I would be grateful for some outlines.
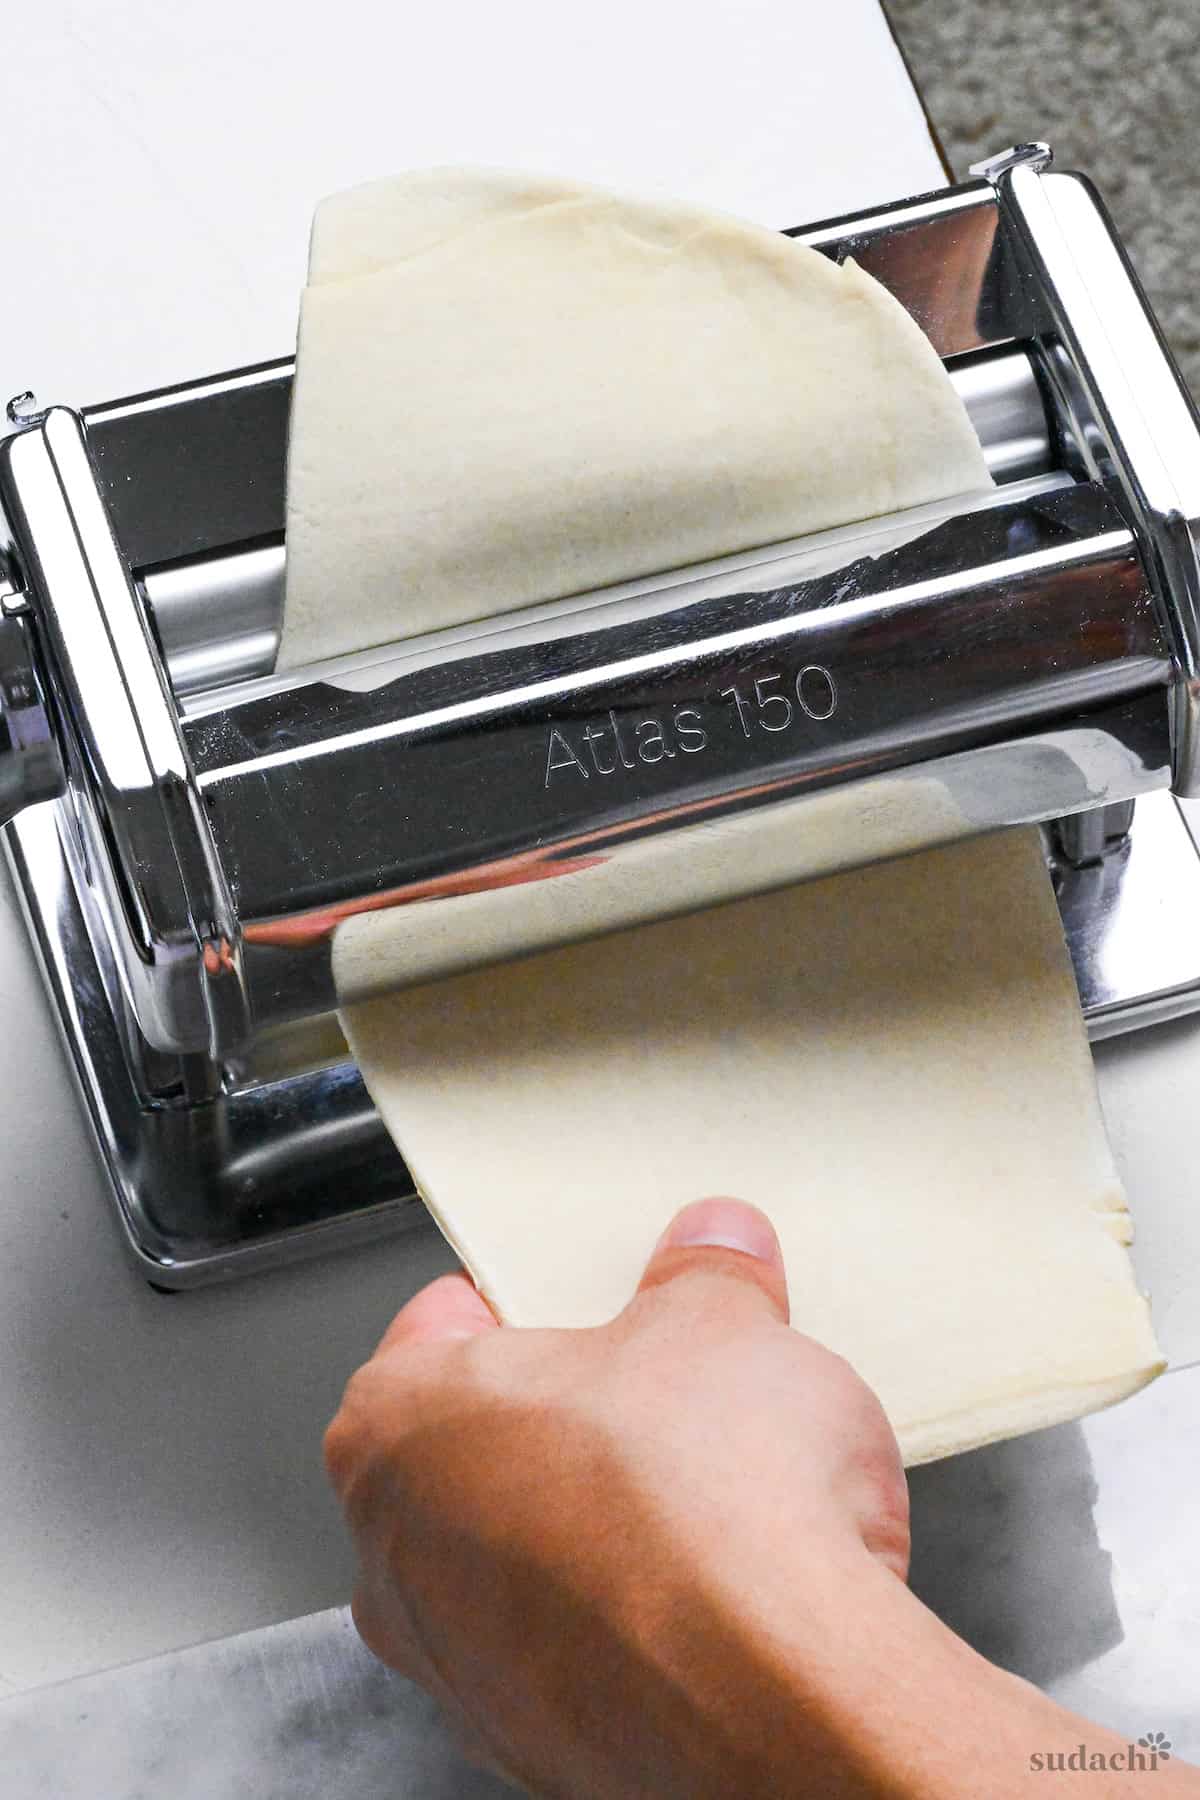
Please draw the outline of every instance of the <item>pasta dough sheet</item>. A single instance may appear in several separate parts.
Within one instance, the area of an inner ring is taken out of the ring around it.
[[[336,929],[332,958],[335,989],[343,1005],[475,967],[628,927],[658,915],[674,858],[687,857],[689,901],[693,911],[753,893],[765,893],[845,867],[845,844],[852,841],[864,861],[888,858],[963,836],[972,826],[943,782],[906,772],[903,777],[885,775],[720,818],[652,834],[539,881],[364,911],[343,919]]]
[[[799,831],[815,875],[832,838],[817,827],[858,808],[880,855],[962,828],[938,784],[902,781],[819,802],[691,831],[686,848],[715,910],[633,929],[671,845],[653,841],[610,863],[532,886],[364,914],[338,926],[332,960],[347,1034],[370,1088],[432,1211],[502,1318],[518,1324],[585,1325],[611,1317],[630,1297],[656,1236],[679,1205],[708,1193],[739,1194],[769,1211],[784,1242],[795,1323],[847,1356],[881,1395],[910,1464],[1082,1412],[1131,1392],[1162,1366],[1125,1248],[1130,1226],[1101,1125],[1071,972],[1036,833],[982,839],[729,905],[730,891],[793,879]],[[977,488],[989,481],[978,441],[940,362],[904,309],[852,265],[840,267],[773,232],[689,207],[625,199],[573,184],[498,172],[439,170],[353,190],[318,209],[302,314],[289,455],[287,590],[281,664],[303,663]],[[382,983],[455,967],[472,945],[500,958],[575,930],[590,941],[377,999]]]
[[[842,266],[776,232],[692,206],[623,197],[581,184],[492,170],[444,169],[409,174],[331,197],[318,207],[301,317],[289,443],[286,602],[279,666],[293,666],[988,486],[987,468],[968,418],[933,349],[900,304],[850,262]]]
[[[502,1319],[520,1325],[584,1326],[610,1318],[630,1297],[656,1237],[679,1206],[709,1193],[735,1194],[765,1208],[783,1240],[794,1324],[844,1354],[880,1395],[909,1465],[1081,1414],[1134,1392],[1164,1366],[1126,1252],[1131,1226],[1104,1133],[1073,980],[1036,830],[985,837],[372,1001],[347,1010],[343,1024],[373,1096],[435,1218]]]

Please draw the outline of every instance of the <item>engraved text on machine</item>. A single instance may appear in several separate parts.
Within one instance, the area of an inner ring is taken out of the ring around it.
[[[777,734],[793,730],[801,721],[822,722],[833,716],[839,695],[834,675],[822,665],[810,663],[795,671],[766,667],[740,676],[697,705],[675,705],[671,710],[646,713],[609,709],[606,715],[581,725],[563,721],[547,727],[543,785],[607,777],[706,751],[719,732],[731,732],[751,742],[758,733]]]

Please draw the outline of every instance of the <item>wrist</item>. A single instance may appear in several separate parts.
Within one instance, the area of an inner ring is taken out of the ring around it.
[[[939,1620],[905,1585],[869,1555],[854,1567],[843,1567],[830,1586],[838,1608],[830,1623],[826,1655],[813,1655],[811,1645],[797,1640],[791,1664],[795,1712],[808,1764],[791,1762],[791,1786],[781,1783],[773,1791],[851,1800],[960,1800],[964,1794],[1040,1795],[1050,1756],[1078,1754],[1082,1743],[1089,1759],[1096,1800],[1128,1795],[1142,1768],[1129,1759],[1134,1746],[1114,1732],[1067,1710],[1027,1681],[988,1662]],[[1155,1788],[1200,1798],[1200,1772],[1178,1762],[1157,1768]],[[808,1784],[796,1778],[797,1768],[808,1770]]]
[[[701,1800],[737,1793],[740,1800],[776,1800],[783,1793],[823,1800],[939,1800],[943,1792],[960,1800],[963,1785],[933,1786],[924,1749],[945,1734],[938,1707],[957,1662],[997,1674],[948,1632],[895,1576],[857,1542],[808,1541],[787,1567],[752,1568],[755,1558],[722,1556],[657,1596],[643,1594],[637,1609],[635,1663],[646,1671],[634,1704],[662,1761],[652,1772],[643,1764],[635,1787],[617,1783],[611,1800],[651,1794]]]
[[[725,1611],[723,1712],[744,1754],[733,1786],[718,1780],[684,1789],[689,1795],[736,1791],[747,1800],[776,1800],[780,1793],[844,1800],[958,1800],[965,1791],[989,1791],[985,1770],[998,1792],[1018,1791],[1030,1769],[1029,1754],[1066,1715],[1033,1688],[986,1662],[921,1603],[902,1580],[857,1543],[812,1545],[792,1569],[740,1589]]]

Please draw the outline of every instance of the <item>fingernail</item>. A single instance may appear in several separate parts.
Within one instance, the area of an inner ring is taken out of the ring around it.
[[[777,1236],[771,1222],[759,1209],[741,1201],[725,1198],[712,1198],[695,1203],[683,1209],[669,1225],[658,1242],[657,1250],[701,1247],[717,1247],[738,1251],[766,1262],[774,1261],[779,1253]]]

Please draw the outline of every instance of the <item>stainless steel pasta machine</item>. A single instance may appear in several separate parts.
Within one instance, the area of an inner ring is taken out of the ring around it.
[[[854,257],[910,310],[944,360],[983,441],[996,489],[280,675],[272,673],[283,598],[285,461],[291,364],[280,362],[79,411],[14,399],[0,450],[0,806],[8,855],[132,1249],[153,1281],[174,1288],[392,1229],[414,1215],[412,1186],[337,1032],[331,955],[342,922],[385,908],[403,928],[385,978],[413,981],[980,830],[1041,821],[1089,1028],[1098,1036],[1200,1006],[1200,864],[1178,797],[1200,794],[1200,435],[1196,413],[1105,212],[1085,178],[1055,171],[1045,146],[1025,145],[981,165],[967,184],[793,233],[833,258]]]

